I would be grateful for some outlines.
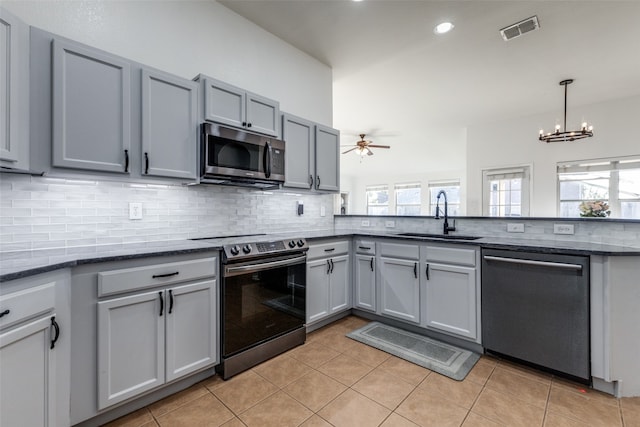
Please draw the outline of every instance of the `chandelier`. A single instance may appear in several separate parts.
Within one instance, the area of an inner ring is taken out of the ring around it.
[[[586,123],[588,122],[583,122],[580,130],[572,131],[567,131],[566,121],[567,113],[567,86],[573,82],[573,79],[567,79],[559,82],[560,85],[564,86],[564,127],[562,132],[559,124],[555,125],[555,132],[546,133],[541,129],[539,133],[539,140],[548,143],[552,142],[573,141],[593,136],[593,126]]]

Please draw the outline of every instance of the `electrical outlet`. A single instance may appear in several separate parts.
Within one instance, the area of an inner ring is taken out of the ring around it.
[[[325,217],[326,215],[326,210],[324,205],[321,205],[320,210],[320,215],[321,217]]]
[[[554,224],[554,234],[574,235],[574,225],[572,224],[556,224],[558,223]]]
[[[523,223],[508,223],[507,226],[507,232],[514,233],[524,233],[524,228],[525,228]]]
[[[129,219],[134,220],[138,220],[143,218],[142,211],[142,203],[136,202],[131,202],[133,203],[129,203]]]
[[[385,220],[385,227],[388,228],[395,228],[395,221],[391,220],[387,220],[386,222]]]
[[[370,221],[368,220],[362,220],[361,222],[361,226],[365,227],[369,227],[370,225]]]

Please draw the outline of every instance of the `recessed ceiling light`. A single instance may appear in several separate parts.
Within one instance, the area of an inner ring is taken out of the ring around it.
[[[454,25],[450,22],[443,22],[439,24],[434,28],[434,32],[437,34],[442,34],[446,33],[450,31],[454,28]]]

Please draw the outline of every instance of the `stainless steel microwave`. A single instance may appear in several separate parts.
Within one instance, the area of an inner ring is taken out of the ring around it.
[[[285,146],[284,141],[210,123],[203,123],[202,128],[201,173],[200,182],[208,183],[247,186],[261,188],[273,188],[284,182],[285,176],[284,164]]]

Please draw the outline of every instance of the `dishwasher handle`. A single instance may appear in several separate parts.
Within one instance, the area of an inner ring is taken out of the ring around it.
[[[529,265],[562,269],[566,269],[580,271],[582,270],[583,266],[578,264],[559,263],[557,262],[541,261],[525,259],[521,259],[501,257],[488,255],[484,255],[483,258],[488,261],[492,261],[510,263],[514,264]]]

